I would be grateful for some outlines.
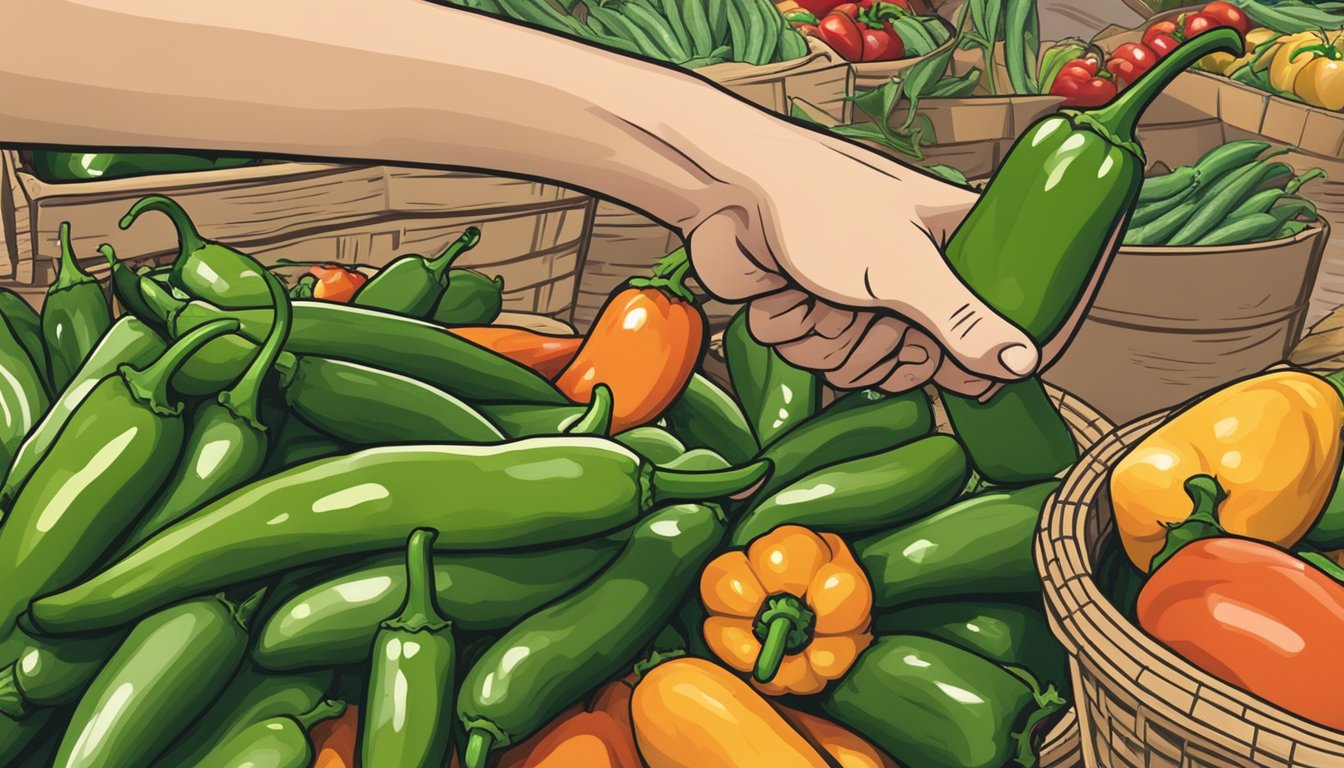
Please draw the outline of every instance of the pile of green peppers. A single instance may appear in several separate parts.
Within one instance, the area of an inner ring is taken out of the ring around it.
[[[431,321],[453,289],[434,259],[405,255],[374,276],[349,306],[298,298],[251,256],[202,237],[176,202],[155,196],[135,203],[121,226],[152,210],[170,216],[180,234],[182,250],[169,268],[137,275],[103,245],[120,314],[77,258],[64,225],[60,272],[40,316],[13,294],[0,293],[0,448],[7,468],[0,499],[0,766],[310,766],[309,726],[359,706],[359,760],[367,768],[446,765],[453,751],[477,768],[487,755],[464,753],[469,732],[486,732],[497,749],[525,740],[566,708],[649,659],[685,653],[714,659],[703,639],[698,579],[706,562],[785,523],[832,531],[848,539],[874,586],[876,644],[824,699],[825,712],[912,766],[988,716],[1006,741],[1038,736],[1018,705],[1026,690],[1069,690],[1064,654],[1046,627],[1030,546],[1042,503],[1057,486],[1055,450],[986,488],[957,436],[936,433],[931,400],[921,389],[895,396],[857,390],[824,405],[821,381],[752,339],[740,315],[725,332],[730,387],[699,373],[658,422],[608,437],[613,394],[600,385],[589,405],[574,405],[534,371],[456,337]],[[916,636],[947,664],[928,670],[885,664],[881,636]],[[1017,754],[1016,743],[976,745],[966,754]],[[449,249],[470,247],[480,235],[471,230]],[[913,719],[889,716],[888,706],[908,707]]]

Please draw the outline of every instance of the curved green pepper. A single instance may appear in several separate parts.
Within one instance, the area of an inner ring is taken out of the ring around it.
[[[856,559],[869,575],[874,588],[874,607],[889,608],[930,599],[970,598],[985,595],[1038,594],[1041,587],[1031,551],[1044,501],[1060,486],[1057,480],[1013,490],[989,492],[963,500],[935,514],[895,530],[872,536],[854,543]]]
[[[432,548],[437,532],[430,529],[416,529],[409,538],[405,560],[405,600],[400,611],[380,624],[372,646],[370,678],[360,725],[360,761],[367,768],[439,768],[447,762],[452,748],[452,708],[457,656],[452,622],[442,615],[436,599],[435,572]]]
[[[49,363],[48,380],[53,391],[63,389],[68,383],[111,324],[111,307],[97,279],[82,269],[75,257],[71,243],[69,222],[60,222],[59,233],[61,256],[56,279],[48,289],[41,316],[41,324]]]
[[[711,499],[738,494],[758,482],[770,470],[767,461],[718,472],[690,473],[652,467],[621,446],[605,438],[567,435],[488,445],[391,446],[315,461],[248,485],[167,528],[126,557],[80,585],[32,603],[31,620],[45,631],[68,633],[115,627],[177,600],[209,590],[330,559],[395,548],[411,528],[434,527],[454,531],[450,546],[457,551],[477,551],[539,546],[577,540],[624,528],[661,504],[680,499]]]
[[[515,439],[562,434],[588,411],[585,405],[545,405],[510,403],[481,403],[476,408],[510,439]]]
[[[54,402],[14,455],[0,493],[0,508],[8,509],[24,484],[51,448],[73,414],[99,383],[123,366],[140,367],[147,365],[164,353],[166,346],[161,338],[150,328],[134,317],[123,317],[118,320],[105,335],[63,392]]]
[[[831,717],[873,743],[903,765],[969,768],[1001,768],[1014,761],[1025,768],[1037,765],[1031,742],[1039,727],[1065,704],[1051,688],[1041,692],[1027,673],[1013,673],[973,653],[935,639],[905,635],[878,638],[857,660],[846,675],[825,694],[820,706]]]
[[[897,526],[928,515],[954,500],[966,485],[969,473],[965,451],[953,436],[933,435],[884,452],[819,469],[775,493],[750,509],[734,527],[731,538],[733,546],[742,547],[780,525],[793,524],[848,536]]]
[[[144,619],[132,631],[81,697],[58,751],[55,765],[71,768],[147,765],[219,696],[244,661],[247,642],[246,621],[257,596],[238,606],[217,595],[177,604]]]
[[[156,330],[166,330],[160,323],[155,314],[143,295],[141,287],[142,277],[121,261],[111,245],[104,243],[98,247],[109,264],[110,281],[114,297],[124,313],[131,315],[142,321],[156,326]]]
[[[686,388],[665,414],[669,429],[690,447],[711,449],[731,462],[746,462],[759,452],[760,447],[741,409],[733,397],[700,373],[694,373]]]
[[[341,702],[328,700],[301,714],[279,714],[257,722],[217,743],[206,753],[189,764],[195,768],[309,768],[316,757],[309,735],[311,728],[319,722],[342,715],[347,705]]]
[[[699,448],[687,451],[675,459],[664,464],[665,468],[674,470],[691,471],[702,471],[726,469],[732,465],[723,457],[709,449]]]
[[[0,317],[0,460],[7,464],[20,448],[24,440],[47,411],[49,399],[45,383],[10,322]]]
[[[504,284],[503,278],[499,276],[492,279],[472,270],[456,269],[448,272],[448,285],[431,314],[433,321],[442,325],[487,325],[497,319],[502,309]]]
[[[142,513],[169,476],[186,440],[180,404],[170,396],[171,379],[184,360],[209,339],[238,330],[237,322],[223,321],[206,325],[184,337],[147,368],[137,370],[124,366],[93,388],[67,422],[63,431],[16,498],[5,525],[0,528],[0,582],[6,586],[0,597],[0,636],[10,636],[16,620],[34,596],[72,583],[99,561]]]
[[[476,246],[480,239],[480,229],[471,226],[437,257],[430,259],[414,254],[403,255],[381,268],[375,276],[359,288],[349,302],[353,305],[421,318],[429,315],[449,284],[446,271],[458,257]]]
[[[654,464],[662,466],[682,456],[687,450],[675,436],[657,427],[645,426],[627,430],[613,437],[618,442]]]
[[[179,240],[179,253],[172,265],[170,276],[172,284],[190,296],[230,309],[272,306],[271,294],[265,278],[267,273],[254,259],[230,247],[203,239],[185,211],[176,201],[161,195],[153,195],[138,200],[121,219],[119,225],[122,230],[128,230],[140,215],[148,211],[159,211],[169,218],[177,232]]]
[[[756,341],[747,327],[747,308],[743,307],[736,313],[723,334],[724,352],[733,388],[751,422],[755,436],[762,447],[769,446],[776,438],[809,419],[820,410],[821,382],[815,373],[793,366],[784,360],[774,348]]]
[[[594,581],[576,593],[529,616],[502,637],[471,668],[460,688],[457,713],[468,736],[463,768],[485,768],[490,750],[525,740],[566,707],[628,667],[664,627],[702,568],[723,540],[727,528],[721,510],[712,505],[690,504],[665,508],[640,523],[617,559]]]
[[[21,296],[8,288],[0,288],[0,317],[7,321],[19,342],[27,354],[47,393],[54,394],[48,378],[49,374],[49,366],[41,324],[40,314]]]

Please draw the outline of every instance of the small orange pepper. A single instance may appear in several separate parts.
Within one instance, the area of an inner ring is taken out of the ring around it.
[[[337,265],[317,265],[310,268],[310,273],[317,278],[318,282],[313,288],[313,298],[321,300],[340,303],[348,303],[360,287],[369,279],[360,272]]]
[[[315,756],[312,768],[353,768],[359,722],[359,706],[347,705],[341,716],[319,722],[312,727],[309,734]]]
[[[776,704],[775,708],[796,730],[831,756],[841,768],[901,768],[893,759],[855,733],[829,720]]]
[[[747,549],[726,552],[707,565],[701,576],[700,595],[709,615],[704,625],[705,640],[713,652],[733,669],[752,673],[757,688],[770,695],[819,693],[829,681],[842,677],[873,638],[869,631],[873,601],[871,584],[846,543],[834,533],[815,533],[800,526],[785,525],[753,541]]]
[[[630,714],[631,688],[625,681],[615,681],[600,690],[590,710],[577,704],[562,712],[537,734],[502,753],[496,768],[569,768],[574,765],[589,768],[637,768],[642,765],[635,743]]]
[[[583,342],[583,337],[545,334],[519,327],[490,325],[486,326],[461,326],[445,328],[446,331],[492,351],[517,363],[533,370],[545,378],[554,379],[571,363]]]

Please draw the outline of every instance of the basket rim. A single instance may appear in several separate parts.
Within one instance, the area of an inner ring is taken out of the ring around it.
[[[1250,759],[1265,752],[1261,731],[1296,742],[1289,747],[1274,747],[1296,753],[1300,747],[1344,760],[1344,735],[1291,713],[1201,670],[1147,636],[1138,626],[1127,621],[1102,594],[1093,577],[1093,563],[1085,541],[1096,498],[1108,487],[1111,468],[1128,450],[1178,410],[1180,406],[1148,414],[1112,430],[1087,451],[1066,475],[1059,491],[1047,500],[1033,552],[1042,583],[1044,601],[1052,626],[1070,654],[1072,664],[1089,667],[1103,689],[1129,683],[1128,698],[1139,692],[1142,710],[1173,723],[1198,723],[1202,718],[1195,711],[1217,710],[1245,722],[1250,736],[1221,732],[1222,746]],[[1162,683],[1165,690],[1178,689],[1188,694],[1191,702],[1186,710],[1143,683],[1146,677]],[[1120,650],[1140,672],[1132,677],[1113,657]],[[1317,373],[1334,368],[1296,367]],[[1204,726],[1211,735],[1216,729]],[[1276,763],[1285,758],[1275,754]]]

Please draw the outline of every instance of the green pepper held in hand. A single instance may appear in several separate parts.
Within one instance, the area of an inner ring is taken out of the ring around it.
[[[747,307],[742,307],[724,331],[723,342],[727,364],[733,387],[744,410],[751,420],[754,432],[761,446],[768,446],[778,436],[816,414],[820,409],[821,383],[814,373],[790,365],[772,347],[760,343],[751,336],[747,322]]]
[[[252,258],[230,247],[203,239],[185,211],[176,201],[161,195],[151,195],[140,200],[119,220],[121,230],[128,230],[140,215],[148,211],[157,211],[167,215],[178,233],[180,250],[172,266],[171,283],[190,296],[205,300],[227,309],[266,307],[272,304],[270,291],[264,278],[264,269]]]
[[[309,768],[316,756],[308,733],[316,723],[342,715],[346,707],[343,702],[327,700],[307,712],[296,715],[282,714],[258,722],[219,742],[208,752],[189,764],[195,768]]]
[[[360,761],[367,768],[438,768],[446,763],[452,749],[452,711],[456,657],[453,623],[443,616],[437,602],[432,548],[437,532],[432,529],[416,529],[407,542],[405,602],[399,614],[382,622],[375,638],[371,655],[372,663],[365,707],[361,710]]]
[[[583,539],[625,527],[664,503],[681,499],[712,499],[742,494],[769,473],[768,461],[717,472],[679,472],[653,467],[613,441],[598,437],[568,435],[534,438],[496,445],[437,445],[380,447],[309,463],[253,483],[205,507],[163,531],[124,558],[78,586],[35,602],[29,613],[39,628],[57,634],[116,627],[172,602],[207,591],[331,559],[398,547],[411,528],[430,527],[453,531],[452,550],[477,551],[541,546]]]
[[[219,595],[195,599],[170,607],[139,622],[83,694],[63,738],[54,765],[64,768],[105,768],[109,766],[147,766],[220,695],[244,661],[248,638],[246,624],[261,596],[257,594],[237,605]]]
[[[61,222],[59,229],[61,257],[56,278],[48,290],[42,312],[42,329],[49,360],[49,382],[53,390],[63,389],[111,324],[111,308],[101,286],[95,278],[81,268],[75,257],[71,243],[69,222]]]
[[[504,285],[503,277],[499,276],[491,279],[473,270],[455,269],[448,272],[448,286],[434,309],[432,317],[434,322],[449,326],[486,325],[497,319],[502,309]]]
[[[1018,326],[1043,347],[1048,345],[1078,310],[1090,284],[1099,279],[1120,241],[1120,235],[1139,195],[1145,162],[1134,131],[1146,107],[1171,80],[1201,57],[1219,50],[1241,55],[1242,41],[1238,31],[1221,27],[1185,41],[1105,107],[1085,111],[1065,110],[1032,124],[1013,147],[977,203],[950,238],[945,258],[964,283],[993,309]],[[1076,460],[1076,446],[1038,381],[1030,379],[1005,386],[985,402],[944,392],[943,398],[949,416],[981,476],[999,484],[1019,484],[1045,480]]]
[[[357,290],[349,303],[357,306],[421,318],[428,316],[448,285],[447,272],[452,263],[462,254],[474,248],[480,241],[480,229],[471,226],[437,257],[430,259],[412,253],[399,257],[384,267],[371,279]]]
[[[59,437],[19,494],[0,533],[0,582],[6,586],[0,597],[0,637],[8,637],[27,604],[36,595],[71,584],[102,558],[143,512],[165,483],[183,449],[185,434],[181,404],[170,395],[172,377],[185,360],[210,339],[238,330],[237,322],[226,320],[204,325],[179,340],[154,363],[139,371],[124,365],[97,385],[72,413]]]

